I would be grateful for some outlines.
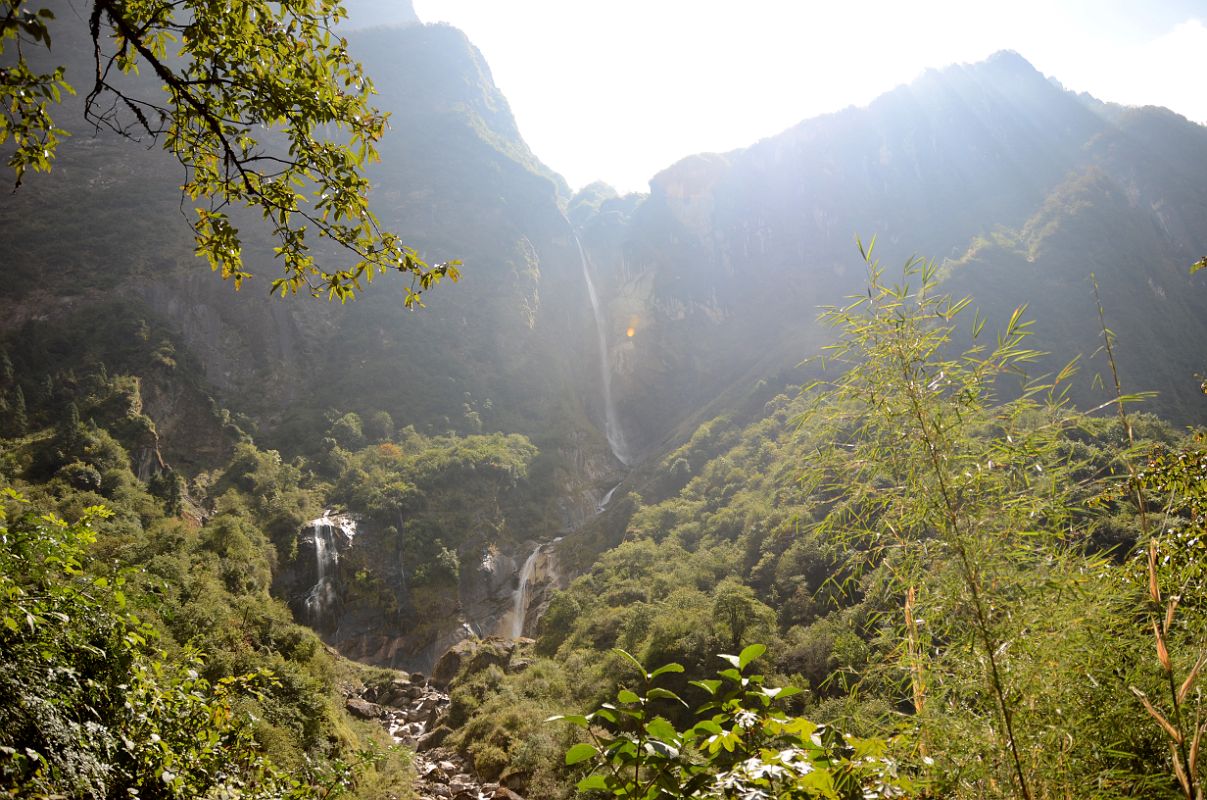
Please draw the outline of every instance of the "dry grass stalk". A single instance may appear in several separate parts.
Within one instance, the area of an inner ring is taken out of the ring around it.
[[[1197,779],[1198,751],[1204,727],[1200,722],[1200,713],[1196,712],[1190,747],[1187,751],[1183,706],[1207,656],[1205,651],[1178,688],[1167,644],[1167,636],[1172,626],[1180,598],[1175,595],[1167,604],[1163,604],[1159,577],[1157,540],[1150,525],[1147,499],[1144,486],[1130,457],[1125,462],[1128,474],[1128,481],[1138,513],[1142,535],[1147,541],[1147,573],[1149,598],[1152,604],[1152,623],[1158,659],[1169,688],[1173,723],[1161,713],[1141,690],[1134,686],[1129,687],[1152,717],[1168,736],[1174,771],[1185,800],[1204,800],[1203,788]],[[1113,335],[1106,325],[1105,314],[1096,279],[1091,276],[1103,337],[1105,352],[1114,384],[1115,398],[1119,420],[1131,447],[1135,444],[1132,427],[1126,409],[1113,346]]]
[[[1149,594],[1155,609],[1152,625],[1158,659],[1170,689],[1173,721],[1161,713],[1142,691],[1134,686],[1129,687],[1141,702],[1145,709],[1169,737],[1169,744],[1175,776],[1186,800],[1203,800],[1203,785],[1198,779],[1198,757],[1201,740],[1206,727],[1201,720],[1201,709],[1196,709],[1195,720],[1189,732],[1190,744],[1188,751],[1186,746],[1188,734],[1184,724],[1186,717],[1184,706],[1207,658],[1207,651],[1202,652],[1179,686],[1168,649],[1167,638],[1181,598],[1175,594],[1165,606],[1163,616],[1158,623],[1161,593],[1157,565],[1157,549],[1155,540],[1150,540],[1148,551],[1148,576]]]

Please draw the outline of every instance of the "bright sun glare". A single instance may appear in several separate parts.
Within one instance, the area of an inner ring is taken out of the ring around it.
[[[686,155],[744,147],[815,115],[865,103],[928,68],[980,60],[1000,49],[1013,49],[1069,88],[1121,103],[1165,105],[1196,121],[1207,121],[1207,94],[1198,86],[1202,53],[1207,52],[1207,11],[1200,2],[1126,3],[1119,0],[1020,0],[1010,3],[969,3],[964,0],[829,3],[753,0],[744,3],[677,0],[520,0],[415,0],[416,11],[425,22],[447,21],[463,29],[483,52],[532,150],[576,188],[601,179],[624,191],[646,191],[648,178]]]

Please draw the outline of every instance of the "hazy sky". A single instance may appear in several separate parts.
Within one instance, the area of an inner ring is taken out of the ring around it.
[[[1165,105],[1198,122],[1207,122],[1207,0],[1011,0],[917,0],[886,2],[781,0],[413,0],[419,17],[425,22],[446,21],[464,30],[484,54],[532,150],[576,188],[600,179],[623,191],[646,191],[648,178],[686,155],[744,147],[815,115],[866,102],[928,68],[979,60],[999,49],[1013,49],[1069,88],[1121,103]]]

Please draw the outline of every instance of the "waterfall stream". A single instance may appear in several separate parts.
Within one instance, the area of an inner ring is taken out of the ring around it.
[[[553,547],[562,540],[560,536],[547,542],[537,544],[518,572],[518,583],[513,595],[513,606],[509,616],[505,616],[503,621],[508,624],[499,626],[512,639],[523,636],[530,605],[533,599],[533,590],[538,578],[543,575],[547,577],[551,569],[549,561],[553,556]],[[546,559],[546,563],[537,569],[543,555]]]
[[[619,489],[622,483],[618,483],[607,491],[599,501],[596,507],[596,513],[602,513],[607,507],[617,489]]]
[[[611,391],[611,372],[609,366],[608,349],[605,318],[601,310],[597,293],[591,276],[587,257],[581,242],[576,234],[575,239],[580,257],[580,262],[587,288],[597,333],[605,417],[605,434],[609,445],[616,458],[624,465],[630,465],[632,457],[618,418]]]
[[[625,437],[612,396],[606,321],[591,274],[589,261],[581,241],[576,234],[575,241],[580,257],[580,263],[590,302],[596,331],[605,422],[605,437],[615,458],[627,467],[632,463],[632,455]],[[542,556],[552,557],[552,547],[562,539],[559,537],[548,542],[537,544],[518,571],[516,588],[513,594],[513,607],[499,624],[499,630],[513,639],[523,636],[538,572],[549,572],[549,564],[537,570]],[[619,482],[603,496],[597,505],[596,512],[602,513],[619,487]]]
[[[543,545],[538,545],[528,557],[520,570],[517,589],[514,594],[514,603],[512,611],[511,628],[511,638],[518,638],[523,635],[525,619],[531,598],[531,581],[536,562],[541,552]]]
[[[326,510],[323,516],[306,524],[310,528],[315,554],[315,583],[306,597],[304,602],[306,621],[317,630],[321,628],[338,597],[337,574],[339,551],[335,537],[338,531],[349,544],[355,533],[355,523],[346,517],[332,517]]]

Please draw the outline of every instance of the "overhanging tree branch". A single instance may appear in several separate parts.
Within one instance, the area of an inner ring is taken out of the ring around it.
[[[225,209],[230,206],[258,212],[273,237],[284,274],[272,281],[271,291],[283,295],[302,291],[343,301],[349,299],[377,274],[389,270],[412,276],[403,303],[420,306],[420,294],[444,278],[458,279],[457,261],[429,266],[395,234],[382,228],[368,206],[369,183],[362,172],[387,126],[387,117],[368,103],[374,88],[331,27],[346,13],[336,0],[246,0],[220,7],[203,0],[92,0],[88,22],[93,48],[94,82],[85,102],[85,116],[96,125],[135,139],[147,136],[159,143],[186,168],[182,193],[191,203],[196,252],[239,288],[251,275],[242,258],[243,235]],[[53,127],[46,107],[70,89],[59,70],[44,76],[29,73],[19,47],[26,41],[49,47],[49,11],[24,12],[20,0],[0,0],[7,6],[0,44],[16,43],[19,69],[3,71],[0,87],[7,114],[0,122],[0,145],[11,136],[17,147],[9,162],[19,183],[25,169],[48,171],[61,131]],[[337,259],[344,263],[320,265],[313,250],[313,233],[338,245],[324,260]],[[148,69],[165,97],[160,103],[145,98],[149,87],[136,79],[140,66]]]

